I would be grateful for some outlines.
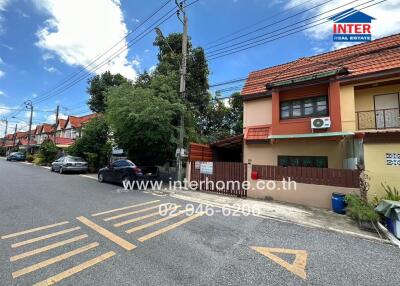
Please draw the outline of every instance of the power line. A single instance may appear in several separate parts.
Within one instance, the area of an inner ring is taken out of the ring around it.
[[[223,51],[219,53],[214,54],[209,57],[208,60],[212,60],[236,53],[242,51],[274,41],[283,38],[297,33],[302,31],[307,30],[312,28],[323,24],[329,22],[329,20],[301,29],[298,28],[309,25],[310,23],[287,31],[280,33],[277,35],[269,37],[247,44],[231,49]],[[357,10],[362,10],[379,4],[388,0],[383,0],[381,1],[359,9]],[[364,5],[375,0],[371,0],[356,6],[356,7]],[[328,17],[321,19],[315,21],[313,22],[318,22],[325,19],[330,18]],[[294,30],[296,31],[286,34],[284,33],[286,33]],[[298,30],[295,29],[300,29]]]
[[[96,66],[86,74],[72,82],[71,83],[55,93],[47,96],[40,100],[35,102],[35,104],[42,102],[50,98],[50,97],[58,95],[62,93],[79,82],[86,78],[92,73],[96,71],[123,52],[127,50],[136,43],[152,32],[154,28],[161,25],[174,16],[176,8],[173,8],[160,19],[153,23],[150,28],[149,28],[143,32],[135,38],[128,42],[130,44],[122,48],[117,51],[112,55],[101,63]],[[188,7],[200,1],[201,0],[195,0],[184,7]]]
[[[90,60],[89,64],[86,65],[78,70],[78,72],[71,73],[65,80],[58,84],[57,84],[55,88],[53,88],[39,96],[38,98],[43,97],[56,90],[60,87],[64,85],[72,79],[79,75],[80,74],[94,64],[100,59],[102,58],[116,47],[131,35],[144,25],[153,17],[171,2],[171,0],[168,0],[157,9],[134,29],[131,31],[127,33],[127,35],[122,38],[111,47],[104,52],[98,55],[94,58]]]
[[[324,12],[310,17],[283,27],[276,29],[271,32],[254,37],[237,43],[231,44],[227,47],[214,50],[209,53],[209,57],[214,57],[214,56],[240,48],[264,41],[266,40],[300,28],[319,21],[327,19],[330,19],[331,15],[324,18],[318,19],[305,24],[286,31],[281,32],[276,35],[272,35],[278,32],[284,30],[302,23],[307,21],[321,16],[322,15],[329,13],[333,11],[344,7],[360,0],[354,0],[350,2]],[[376,0],[370,0],[366,2],[354,7],[354,8],[374,1]]]
[[[291,7],[282,12],[274,14],[255,23],[238,30],[229,34],[214,40],[210,42],[205,44],[204,47],[207,48],[211,45],[220,41],[226,39],[250,28],[252,28],[257,25],[267,21],[275,18],[289,12],[290,11],[310,2],[316,1],[314,0],[307,0]]]
[[[253,34],[257,32],[276,25],[286,21],[290,19],[305,13],[322,6],[328,3],[333,1],[334,0],[329,0],[327,1],[319,4],[299,12],[294,14],[290,16],[262,27],[256,29],[242,35],[236,37],[227,41],[225,41],[221,43],[213,45],[207,48],[206,50],[211,50],[215,47],[217,47],[236,40],[247,36]],[[355,2],[360,0],[356,0],[352,2]],[[352,4],[350,3],[349,3],[345,5]]]

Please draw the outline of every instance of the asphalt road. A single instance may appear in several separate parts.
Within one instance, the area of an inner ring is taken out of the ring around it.
[[[158,205],[169,203],[180,205],[182,210],[189,210],[190,202],[140,192],[125,192],[118,186],[98,183],[94,180],[76,175],[59,175],[42,168],[30,166],[20,163],[10,163],[0,159],[0,285],[45,285],[55,283],[59,285],[307,285],[400,285],[400,250],[392,246],[326,231],[250,216],[234,215],[225,216],[216,209],[212,215],[170,213],[170,218],[157,215]],[[206,205],[201,209],[196,205],[200,212],[206,210]]]

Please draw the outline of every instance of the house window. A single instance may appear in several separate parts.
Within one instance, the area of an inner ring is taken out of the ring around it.
[[[328,116],[328,109],[327,96],[320,96],[316,97],[313,97],[296,100],[293,100],[281,102],[280,111],[280,118],[283,119],[299,118],[303,117],[324,116]]]
[[[289,167],[287,166],[300,167],[311,167],[324,168],[328,168],[328,157],[326,156],[278,156],[278,166]]]

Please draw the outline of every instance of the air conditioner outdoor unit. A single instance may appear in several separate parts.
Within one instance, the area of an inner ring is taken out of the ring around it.
[[[314,129],[323,129],[330,128],[331,126],[331,122],[330,117],[325,117],[321,118],[312,118],[311,121],[311,128]]]

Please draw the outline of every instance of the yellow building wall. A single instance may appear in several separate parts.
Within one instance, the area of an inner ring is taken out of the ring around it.
[[[243,123],[244,127],[262,125],[272,124],[272,98],[265,98],[249,101],[245,101],[244,106]]]
[[[396,188],[400,191],[400,166],[388,166],[386,163],[386,153],[400,153],[400,143],[364,143],[364,156],[366,173],[370,176],[370,189],[368,195],[369,199],[371,199],[375,196],[382,197],[384,194],[384,190],[381,184],[383,183]]]
[[[400,84],[394,84],[396,85],[391,85],[379,87],[357,90],[355,92],[355,111],[365,111],[374,110],[374,95],[380,95],[385,94],[396,93],[400,92]]]
[[[342,126],[342,130],[346,132],[352,132],[356,130],[356,126],[355,105],[355,97],[354,86],[341,86],[340,91],[341,116]]]
[[[344,142],[330,141],[296,141],[279,142],[274,144],[244,144],[244,163],[248,163],[250,159],[253,165],[271,165],[275,166],[279,163],[277,159],[279,155],[298,156],[328,156],[328,168],[342,169],[346,151]]]

